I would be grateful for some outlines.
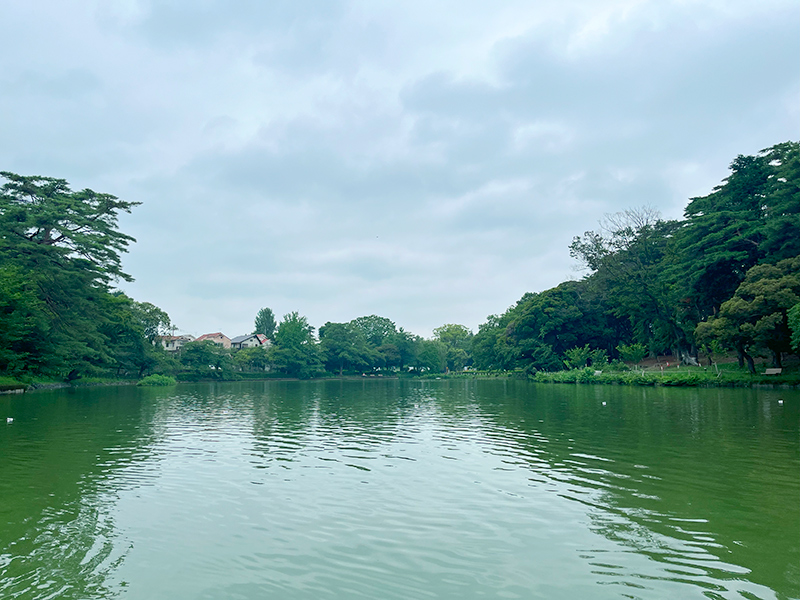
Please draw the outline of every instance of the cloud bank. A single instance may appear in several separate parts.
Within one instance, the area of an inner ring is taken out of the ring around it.
[[[447,321],[475,328],[491,313],[501,312],[526,292],[546,289],[577,275],[566,249],[572,237],[594,227],[603,214],[649,204],[676,219],[691,196],[707,194],[725,175],[731,159],[796,137],[800,129],[798,51],[800,7],[794,2],[631,1],[507,2],[500,7],[483,2],[269,2],[175,1],[35,2],[0,9],[0,166],[4,170],[66,178],[76,188],[88,187],[144,204],[122,219],[122,229],[139,240],[125,258],[125,268],[138,280],[123,289],[166,310],[180,329],[195,334],[221,330],[232,336],[251,331],[257,309],[269,305],[278,316],[296,309],[315,325],[376,313],[422,336]]]

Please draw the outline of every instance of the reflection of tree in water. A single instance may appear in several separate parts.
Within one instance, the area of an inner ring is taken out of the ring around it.
[[[155,391],[128,388],[43,392],[13,399],[14,425],[0,432],[0,598],[107,598],[111,595],[104,580],[124,557],[127,547],[115,529],[108,510],[120,485],[110,483],[120,471],[147,459],[153,439],[151,405],[146,398]]]
[[[707,590],[709,597],[739,597],[737,589],[757,593],[762,585],[795,597],[800,589],[800,554],[796,533],[800,528],[798,470],[798,405],[786,403],[779,411],[773,393],[744,390],[682,390],[557,386],[513,385],[501,396],[494,385],[478,395],[481,412],[503,430],[516,429],[523,436],[504,436],[504,443],[513,442],[517,456],[529,459],[531,468],[542,476],[541,485],[556,484],[552,491],[586,506],[593,530],[661,565],[656,575],[624,571],[625,557],[616,564],[614,557],[587,549],[583,555],[603,578],[628,586],[647,586],[648,577],[686,582]]]
[[[301,456],[320,455],[349,450],[362,458],[407,433],[403,428],[404,422],[420,402],[417,388],[395,380],[379,381],[343,380],[331,380],[318,382],[267,382],[261,391],[264,395],[253,404],[253,433],[256,440],[255,449],[264,460],[263,467],[273,461],[291,461]]]

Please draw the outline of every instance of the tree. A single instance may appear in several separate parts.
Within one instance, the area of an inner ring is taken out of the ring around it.
[[[354,326],[362,331],[366,339],[373,347],[377,348],[389,337],[397,333],[396,324],[387,318],[373,315],[356,318],[350,322]]]
[[[219,379],[230,379],[233,364],[230,351],[210,340],[203,340],[188,343],[183,346],[180,353],[180,362],[191,371],[195,377]]]
[[[587,232],[583,238],[575,237],[570,247],[570,254],[594,271],[591,280],[601,291],[611,311],[617,318],[628,319],[632,327],[635,340],[646,345],[655,353],[670,348],[685,361],[689,360],[692,343],[690,335],[695,323],[687,324],[683,314],[683,307],[673,293],[673,281],[669,275],[669,268],[673,260],[671,241],[680,224],[673,221],[663,221],[654,209],[644,208],[607,216],[601,224],[601,232]]]
[[[273,339],[276,327],[276,323],[273,311],[269,308],[265,307],[265,308],[260,309],[255,318],[255,327],[253,333],[256,334],[264,334],[268,339]]]
[[[39,371],[44,366],[40,363],[53,351],[49,346],[48,330],[49,324],[45,316],[43,304],[30,281],[19,269],[12,266],[0,266],[0,372],[4,372],[12,376],[20,376],[29,371]]]
[[[232,357],[236,365],[244,371],[263,371],[267,369],[269,362],[268,351],[262,346],[239,349]]]
[[[6,309],[19,317],[34,306],[40,335],[47,341],[30,345],[25,350],[25,368],[32,371],[66,374],[69,379],[102,368],[113,362],[108,352],[109,341],[102,329],[107,320],[104,310],[109,299],[109,285],[116,279],[132,280],[122,269],[120,256],[134,238],[117,231],[118,212],[126,212],[139,203],[123,201],[109,194],[101,194],[87,189],[73,193],[65,180],[35,176],[29,177],[3,172],[6,182],[0,189],[0,259],[6,270],[6,283],[14,273],[25,274],[24,289],[11,285],[15,306]]]
[[[798,303],[788,311],[787,316],[788,325],[791,331],[791,344],[795,353],[800,355],[800,303]]]
[[[341,377],[345,368],[349,369],[362,368],[369,364],[374,359],[375,351],[370,348],[362,330],[351,323],[334,323],[328,322],[320,328],[319,333],[321,350],[329,369],[338,371]]]
[[[433,330],[434,338],[447,346],[447,368],[450,370],[460,370],[470,362],[470,352],[473,333],[466,327],[459,324],[446,324]]]
[[[40,261],[66,266],[71,263],[78,268],[91,272],[94,279],[106,284],[115,279],[133,280],[121,268],[121,255],[135,239],[117,230],[118,212],[127,212],[140,203],[123,201],[112,195],[95,192],[89,189],[73,192],[65,180],[38,176],[22,176],[8,172],[0,172],[7,181],[0,189],[0,221],[3,233],[0,242],[4,254],[25,264],[41,266]]]
[[[314,335],[314,328],[310,326],[306,318],[295,311],[284,316],[275,333],[275,344],[270,348],[269,357],[277,370],[291,377],[307,378],[312,376],[322,369],[322,364]]]
[[[647,348],[643,345],[639,343],[634,343],[630,344],[621,344],[616,347],[622,361],[638,364],[647,356]]]
[[[420,344],[420,349],[418,357],[419,365],[420,369],[424,371],[427,370],[436,373],[442,373],[446,371],[447,367],[447,354],[448,350],[447,345],[437,340],[422,340]]]
[[[696,335],[706,343],[717,338],[721,343],[736,348],[741,362],[746,361],[751,374],[756,371],[751,353],[752,349],[765,349],[772,353],[774,367],[781,367],[781,353],[791,351],[791,332],[789,328],[788,312],[800,301],[800,256],[781,261],[774,265],[764,264],[751,268],[731,299],[723,303],[719,315],[697,325]]]
[[[750,268],[761,262],[773,263],[800,254],[800,150],[800,142],[786,142],[764,150],[754,156],[738,156],[730,165],[731,174],[707,196],[692,198],[685,210],[685,219],[676,235],[679,263],[675,278],[686,291],[688,297],[696,308],[698,321],[717,313],[722,303],[730,299]]]
[[[164,311],[158,307],[148,302],[140,302],[132,301],[131,306],[131,310],[133,318],[141,328],[142,334],[147,341],[154,345],[156,345],[160,336],[169,335],[172,331],[172,326],[169,315]]]

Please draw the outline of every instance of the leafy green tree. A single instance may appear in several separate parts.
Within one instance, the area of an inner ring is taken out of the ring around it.
[[[158,345],[158,339],[162,336],[169,335],[173,329],[169,315],[164,311],[158,307],[148,302],[140,302],[132,301],[130,306],[132,317],[141,329],[142,336],[149,342],[154,345]]]
[[[230,379],[233,368],[233,363],[230,351],[209,340],[203,340],[188,343],[183,346],[180,352],[180,361],[195,377],[218,379]]]
[[[382,356],[384,364],[391,366],[396,366],[400,371],[404,371],[408,367],[412,367],[416,366],[421,338],[406,331],[401,327],[397,332],[386,337],[383,344],[377,348],[378,353]]]
[[[27,177],[3,171],[6,182],[0,189],[0,258],[4,266],[26,274],[25,294],[18,299],[36,297],[37,321],[47,342],[28,347],[25,361],[29,370],[65,374],[69,379],[107,367],[112,360],[108,351],[110,341],[101,330],[107,320],[103,305],[109,298],[109,284],[118,279],[132,280],[122,269],[120,257],[133,238],[117,230],[118,212],[127,212],[138,203],[123,201],[109,194],[97,193],[91,190],[72,191],[65,180],[37,176]]]
[[[707,196],[691,199],[685,210],[685,219],[676,235],[679,260],[675,275],[676,284],[686,289],[686,297],[695,306],[698,320],[715,314],[723,303],[732,297],[748,270],[760,262],[774,262],[800,255],[800,142],[786,142],[764,150],[754,156],[738,156],[730,165],[731,174]]]
[[[433,330],[434,338],[447,346],[447,366],[448,370],[459,370],[468,365],[471,361],[470,352],[473,335],[471,331],[465,326],[458,324],[446,324]]]
[[[626,362],[638,364],[647,356],[648,350],[643,344],[638,343],[624,344],[624,343],[617,346],[617,350],[621,359]]]
[[[387,338],[397,333],[396,324],[387,318],[374,315],[364,316],[355,319],[350,322],[353,326],[361,330],[367,341],[370,344],[375,348],[381,346]]]
[[[787,314],[787,319],[789,327],[791,331],[791,344],[795,353],[800,355],[800,303],[792,307]]]
[[[608,361],[608,355],[606,350],[600,348],[596,348],[591,351],[589,358],[590,365],[597,368],[607,365]]]
[[[270,348],[269,356],[272,363],[279,372],[291,377],[306,378],[314,375],[322,370],[322,363],[319,350],[314,335],[314,328],[310,326],[306,318],[295,311],[284,316],[275,333],[275,344]]]
[[[582,347],[577,347],[570,349],[565,352],[566,360],[567,365],[575,369],[581,369],[587,366],[592,352],[588,344]]]
[[[732,298],[722,304],[719,315],[699,324],[695,333],[705,344],[715,339],[726,345],[736,348],[741,361],[746,361],[750,372],[756,372],[751,353],[753,349],[768,349],[773,355],[773,366],[781,367],[781,353],[791,351],[791,333],[789,329],[788,313],[800,300],[800,256],[781,261],[774,265],[758,265],[750,269]]]
[[[321,351],[329,370],[336,371],[341,375],[345,369],[360,369],[365,367],[374,360],[375,351],[371,349],[362,330],[351,323],[334,323],[328,322],[319,329]]]
[[[255,318],[255,327],[253,333],[256,334],[264,334],[268,339],[273,339],[276,327],[276,321],[273,312],[270,308],[265,307],[265,308],[260,309]]]
[[[41,370],[44,366],[42,362],[54,351],[49,346],[49,324],[45,316],[45,307],[37,294],[37,289],[19,269],[12,266],[0,266],[0,371],[16,377]]]
[[[257,347],[243,348],[233,353],[233,362],[243,371],[265,371],[269,365],[268,351],[262,346],[255,346]]]
[[[420,349],[418,357],[418,362],[420,370],[435,373],[444,373],[447,368],[447,359],[448,349],[447,345],[437,340],[422,340],[420,343]]]
[[[644,208],[607,216],[601,226],[602,232],[588,232],[582,237],[576,237],[570,247],[570,254],[593,270],[592,281],[602,294],[614,317],[630,320],[635,340],[645,344],[655,352],[671,349],[677,354],[687,358],[693,341],[689,338],[694,325],[687,326],[682,313],[682,307],[674,296],[672,282],[667,275],[669,266],[674,259],[670,242],[680,226],[677,222],[663,221],[654,209]]]

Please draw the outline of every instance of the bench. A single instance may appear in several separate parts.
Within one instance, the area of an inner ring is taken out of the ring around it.
[[[780,375],[782,372],[782,368],[767,368],[763,374],[766,375]]]

